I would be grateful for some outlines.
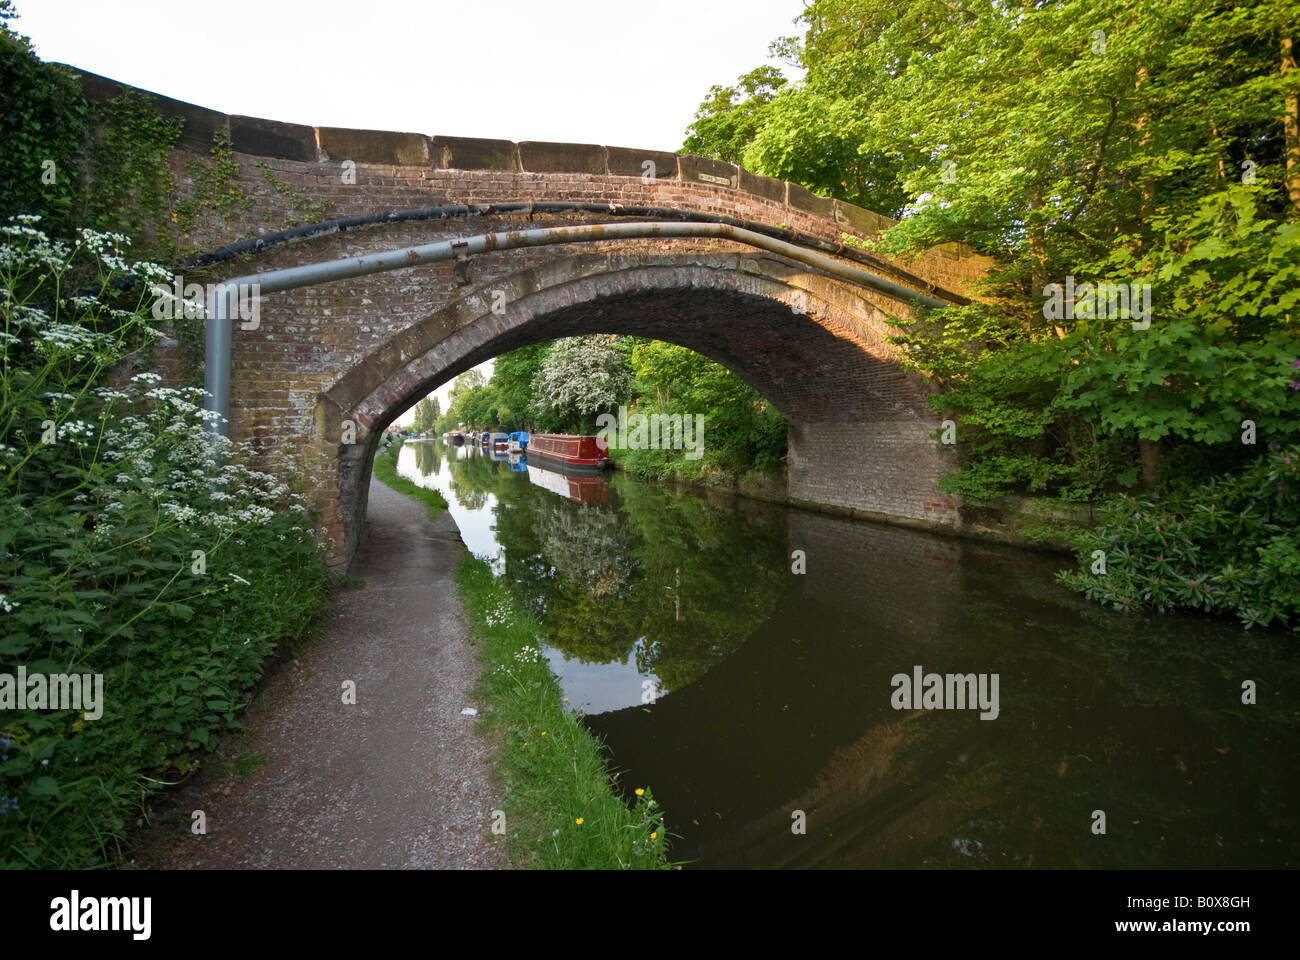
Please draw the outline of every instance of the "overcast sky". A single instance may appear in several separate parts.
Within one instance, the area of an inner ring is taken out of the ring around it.
[[[793,21],[803,8],[802,0],[333,0],[223,0],[219,3],[184,0],[15,0],[19,18],[10,26],[31,39],[38,55],[216,111],[305,124],[491,138],[591,143],[675,151],[710,85],[727,82],[767,61],[767,46],[774,38],[801,32]]]

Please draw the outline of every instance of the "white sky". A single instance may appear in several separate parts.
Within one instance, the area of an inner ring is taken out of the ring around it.
[[[15,0],[19,18],[12,27],[30,37],[39,55],[218,111],[306,124],[519,140],[584,142],[675,151],[707,90],[767,61],[767,44],[779,36],[800,32],[792,20],[804,9],[800,0],[261,0]]]
[[[802,32],[793,21],[804,7],[800,0],[269,0],[15,0],[19,17],[10,27],[31,38],[38,55],[178,99],[223,112],[306,124],[491,138],[589,143],[676,151],[710,85],[728,83],[767,60],[767,45],[778,37]]]

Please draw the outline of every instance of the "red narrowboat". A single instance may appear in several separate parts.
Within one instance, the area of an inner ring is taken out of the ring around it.
[[[595,436],[532,433],[526,451],[528,461],[550,461],[562,464],[577,470],[597,472],[607,468],[611,462],[603,443]]]

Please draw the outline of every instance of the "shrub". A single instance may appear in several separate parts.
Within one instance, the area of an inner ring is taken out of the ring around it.
[[[1162,494],[1114,497],[1101,504],[1097,525],[1076,535],[1075,547],[1083,570],[1060,573],[1061,581],[1092,599],[1125,611],[1147,604],[1161,611],[1176,607],[1236,615],[1248,627],[1278,622],[1300,630],[1300,543],[1295,534],[1300,517],[1300,444],[1261,455],[1240,471],[1204,482],[1173,485]],[[1105,574],[1093,573],[1096,550],[1104,552]]]
[[[88,718],[79,710],[25,710],[0,712],[0,867],[62,868],[101,865],[115,856],[132,812],[169,778],[189,773],[223,727],[236,727],[244,692],[260,677],[266,658],[282,638],[300,636],[326,593],[325,568],[305,502],[277,477],[250,468],[246,456],[227,442],[213,443],[203,434],[202,390],[160,387],[157,374],[140,373],[122,390],[105,385],[106,373],[156,338],[141,295],[115,292],[166,273],[154,264],[129,263],[122,254],[126,237],[83,231],[74,247],[51,241],[26,216],[1,229],[0,254],[0,401],[0,672],[102,674],[102,717]],[[92,281],[93,294],[69,295]]]

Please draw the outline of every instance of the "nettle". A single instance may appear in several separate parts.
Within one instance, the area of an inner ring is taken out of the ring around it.
[[[27,216],[0,229],[0,361],[0,672],[55,673],[73,671],[104,675],[104,715],[93,722],[70,710],[0,712],[0,866],[81,867],[111,858],[132,810],[167,778],[189,773],[223,727],[235,727],[244,692],[260,677],[267,657],[282,640],[301,637],[325,595],[324,545],[315,537],[306,502],[283,479],[250,467],[247,452],[205,436],[201,389],[163,387],[157,374],[139,373],[121,390],[104,384],[107,372],[157,340],[144,290],[167,275],[158,265],[129,262],[122,254],[126,237],[83,231],[74,246],[50,241]]]

